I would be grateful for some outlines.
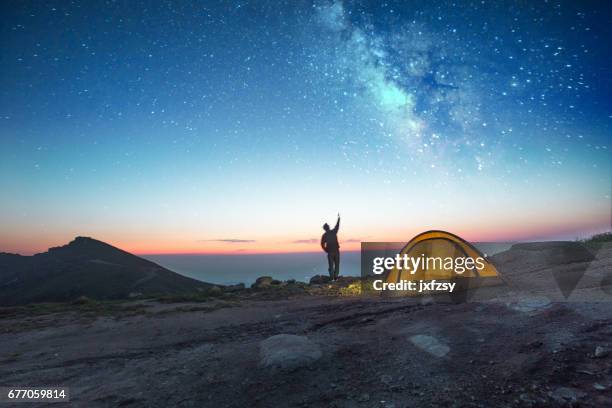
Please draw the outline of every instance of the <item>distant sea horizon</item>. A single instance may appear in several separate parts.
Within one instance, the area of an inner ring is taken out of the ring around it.
[[[140,256],[182,275],[202,281],[222,285],[228,285],[242,283],[250,286],[259,276],[270,276],[275,279],[282,280],[294,279],[298,281],[307,282],[315,275],[328,275],[326,254],[322,252],[300,252],[298,253],[232,254],[148,254]],[[361,251],[345,251],[341,253],[340,274],[344,276],[361,276]],[[491,255],[509,249],[513,243],[474,243],[473,245],[486,255]]]

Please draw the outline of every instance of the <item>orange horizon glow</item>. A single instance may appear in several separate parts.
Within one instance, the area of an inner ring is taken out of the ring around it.
[[[0,251],[28,255],[44,252],[49,248],[65,245],[78,236],[87,236],[107,243],[128,252],[139,255],[236,255],[301,253],[322,252],[319,242],[322,232],[316,220],[325,216],[311,216],[312,220],[296,219],[281,220],[278,225],[290,225],[281,230],[253,225],[240,225],[228,223],[212,232],[213,228],[185,225],[109,225],[95,224],[47,229],[32,224],[0,231]],[[610,231],[610,216],[607,208],[600,206],[594,210],[576,214],[569,218],[562,209],[552,207],[546,216],[522,215],[523,211],[516,210],[503,218],[496,212],[480,212],[477,217],[448,217],[425,216],[418,220],[408,220],[383,224],[374,219],[359,217],[359,213],[355,212],[343,217],[339,237],[342,251],[359,251],[361,242],[407,242],[420,233],[430,230],[443,230],[454,234],[470,242],[517,242],[555,240],[571,240],[586,238],[596,233]],[[393,219],[402,219],[402,211],[390,215]],[[200,230],[209,230],[209,234],[202,234]]]
[[[495,227],[456,225],[451,228],[441,228],[436,226],[404,228],[398,228],[376,236],[341,231],[341,250],[345,252],[361,251],[361,242],[407,242],[418,234],[428,230],[436,229],[450,232],[472,243],[485,242],[520,242],[583,238],[611,229],[596,219],[584,220],[580,222],[568,223],[564,225],[550,225],[544,221],[531,223],[527,226],[510,222],[499,222]],[[107,243],[120,249],[138,255],[248,255],[269,254],[322,253],[318,240],[312,238],[306,243],[297,243],[295,239],[268,237],[246,242],[239,240],[235,242],[188,240],[178,235],[173,237],[166,236],[164,242],[143,239],[137,235],[128,240],[102,234],[82,234]],[[23,235],[9,245],[5,242],[0,242],[0,252],[17,253],[23,255],[30,255],[45,252],[50,248],[64,245],[73,240],[75,236],[63,239],[42,235],[35,241]],[[351,236],[362,236],[362,239],[351,238]]]

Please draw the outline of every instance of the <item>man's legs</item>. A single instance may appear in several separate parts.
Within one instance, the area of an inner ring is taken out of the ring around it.
[[[330,275],[330,279],[335,280],[338,278],[339,274],[339,263],[340,257],[339,252],[329,252],[328,255],[328,270]]]
[[[339,275],[339,269],[340,257],[340,253],[338,252],[335,253],[334,261],[335,265],[334,276],[334,280],[338,279]]]
[[[333,253],[327,253],[328,265],[328,270],[330,277],[330,279],[334,280],[334,258]]]

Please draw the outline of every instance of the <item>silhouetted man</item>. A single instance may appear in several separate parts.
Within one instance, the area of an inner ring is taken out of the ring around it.
[[[340,219],[340,215],[338,214],[337,222],[334,228],[330,230],[330,226],[326,223],[322,226],[325,232],[322,236],[321,241],[321,248],[327,253],[328,263],[328,269],[331,280],[336,280],[339,275],[339,264],[340,260],[339,245],[337,235],[339,229]]]

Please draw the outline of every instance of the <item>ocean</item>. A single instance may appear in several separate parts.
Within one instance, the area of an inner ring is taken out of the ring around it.
[[[294,279],[298,281],[308,282],[311,277],[320,274],[328,275],[326,254],[318,253],[257,254],[221,255],[147,255],[143,257],[180,274],[207,282],[226,285],[239,283],[252,284],[259,276],[270,276],[275,279],[282,280]],[[360,252],[342,252],[340,265],[341,275],[350,276],[360,276]]]
[[[298,281],[308,282],[311,277],[319,274],[328,275],[326,254],[318,253],[257,254],[213,255],[143,255],[143,257],[182,275],[207,282],[224,285],[243,283],[250,286],[259,276],[270,276],[275,279],[282,280],[294,279]],[[340,274],[346,276],[360,276],[360,252],[341,252]],[[511,243],[475,243],[474,245],[484,253],[488,255],[492,255],[510,248]]]

